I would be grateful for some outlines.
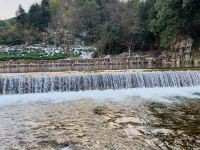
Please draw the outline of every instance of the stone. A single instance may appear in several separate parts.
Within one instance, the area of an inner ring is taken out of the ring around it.
[[[156,134],[160,133],[165,135],[174,134],[174,132],[173,131],[169,129],[163,129],[165,128],[161,129],[155,129],[151,131],[151,133]]]
[[[95,114],[100,115],[104,115],[108,112],[108,108],[105,106],[98,106],[94,108],[93,111]]]
[[[116,129],[121,127],[118,123],[110,122],[109,125],[110,128],[112,128]]]
[[[132,138],[137,137],[142,135],[142,134],[138,129],[131,125],[128,125],[128,128],[124,129],[125,134],[129,137],[127,138]]]
[[[68,139],[62,138],[57,138],[56,141],[57,144],[60,145],[62,144],[63,146],[63,144],[68,145],[70,145],[70,141],[66,140]]]
[[[115,123],[123,124],[126,123],[133,123],[142,124],[143,123],[140,118],[128,117],[122,117],[117,119],[116,118]]]

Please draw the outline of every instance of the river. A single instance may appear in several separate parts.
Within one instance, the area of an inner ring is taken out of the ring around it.
[[[10,149],[15,150],[83,150],[106,149],[111,150],[120,149],[134,149],[138,150],[145,149],[153,150],[168,149],[199,149],[200,145],[200,72],[196,69],[191,70],[179,69],[163,70],[129,69],[123,68],[123,70],[83,71],[68,71],[50,72],[8,73],[0,73],[0,147],[4,150]]]

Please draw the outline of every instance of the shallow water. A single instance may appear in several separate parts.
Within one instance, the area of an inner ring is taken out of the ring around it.
[[[182,95],[176,96],[162,93],[162,90],[157,89],[153,92],[148,97],[134,96],[115,99],[115,101],[110,100],[104,101],[94,100],[94,96],[92,99],[84,99],[73,101],[63,101],[55,98],[56,103],[45,101],[37,101],[12,105],[2,106],[0,110],[0,136],[0,145],[1,149],[10,149],[19,150],[23,149],[38,150],[61,150],[65,148],[68,148],[72,150],[113,149],[134,149],[138,150],[145,149],[153,150],[166,149],[175,149],[179,150],[186,149],[198,149],[200,145],[200,98],[190,97],[186,94],[187,98]],[[153,97],[159,98],[164,96],[166,101],[156,101]],[[27,101],[32,96],[26,96]],[[191,97],[193,92],[188,90]],[[153,95],[160,92],[160,96]]]
[[[9,105],[22,104],[30,102],[46,101],[49,102],[57,102],[74,101],[82,99],[89,99],[101,102],[112,101],[125,101],[132,98],[133,97],[140,97],[147,100],[166,102],[170,103],[171,102],[170,98],[173,97],[177,97],[196,98],[200,98],[200,86],[197,86],[193,87],[187,87],[177,88],[179,87],[171,88],[141,88],[131,89],[109,90],[101,90],[103,91],[97,90],[91,91],[69,92],[56,92],[52,93],[34,94],[9,95],[0,96],[0,106]]]
[[[0,95],[0,149],[5,150],[85,150],[104,149],[108,150],[129,149],[141,150],[142,149],[154,150],[167,149],[186,150],[191,149],[198,150],[200,146],[200,86],[192,87],[179,87],[157,88],[140,88],[112,90],[100,90],[73,92],[60,92],[33,94]]]
[[[135,69],[170,69],[189,68],[199,68],[200,66],[200,64],[183,64],[179,65],[171,64],[135,64],[132,64],[128,65],[96,65],[72,66],[59,66],[41,67],[26,67],[8,68],[0,68],[0,73],[16,73],[35,72],[52,72],[69,71],[85,71],[104,70],[116,70]]]

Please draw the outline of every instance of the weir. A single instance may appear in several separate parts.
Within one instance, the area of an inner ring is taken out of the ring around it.
[[[91,74],[85,75],[87,74],[77,75],[64,75],[60,76],[55,74],[50,76],[45,75],[31,76],[22,76],[18,75],[12,76],[0,76],[0,95],[22,94],[35,93],[61,92],[74,91],[98,90],[115,89],[143,88],[166,87],[184,87],[195,86],[200,85],[200,71],[168,71],[164,72],[122,72],[102,74]]]

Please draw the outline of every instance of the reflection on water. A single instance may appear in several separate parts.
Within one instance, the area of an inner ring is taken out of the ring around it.
[[[178,68],[187,68],[196,67],[200,67],[200,64],[179,64],[181,65],[173,64],[131,64],[127,65],[95,65],[73,66],[53,66],[45,67],[47,66],[41,67],[27,67],[9,68],[0,68],[0,73],[15,73],[34,72],[48,72],[73,71],[83,71],[102,70],[114,70],[133,69],[159,69]]]

